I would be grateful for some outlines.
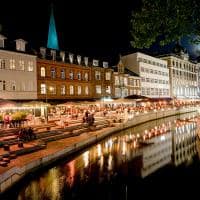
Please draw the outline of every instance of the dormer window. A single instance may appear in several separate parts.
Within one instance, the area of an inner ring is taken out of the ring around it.
[[[21,51],[25,52],[25,46],[27,42],[24,40],[22,39],[18,39],[14,41],[16,41],[16,49],[17,51]]]
[[[53,59],[55,62],[56,58],[56,51],[55,50],[51,50],[52,61]]]
[[[99,66],[99,61],[97,60],[93,60],[93,66]]]
[[[80,66],[81,63],[81,56],[79,55],[77,55],[77,61]]]
[[[108,68],[108,62],[103,62],[103,66],[104,68]]]
[[[70,53],[69,55],[69,59],[71,64],[73,63],[73,54]]]
[[[84,62],[85,66],[88,66],[88,57],[84,57]]]
[[[46,57],[46,48],[42,47],[40,47],[40,53],[43,59]]]
[[[0,34],[0,48],[4,48],[4,40],[7,39],[6,37]]]
[[[60,56],[62,60],[62,62],[65,62],[65,53],[66,52],[62,51],[60,52]]]

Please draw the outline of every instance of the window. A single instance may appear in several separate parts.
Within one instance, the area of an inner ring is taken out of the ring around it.
[[[49,94],[56,94],[56,86],[49,86]]]
[[[73,80],[73,77],[74,75],[72,71],[71,70],[69,74],[70,80]]]
[[[41,67],[40,69],[40,73],[41,77],[45,77],[45,67]]]
[[[88,95],[89,94],[89,90],[88,86],[85,86],[85,95]]]
[[[71,64],[73,63],[73,54],[70,53],[69,55],[69,59]]]
[[[88,73],[85,73],[84,77],[86,82],[87,80],[88,82]]]
[[[96,85],[96,94],[101,94],[101,85]]]
[[[142,66],[141,68],[141,72],[144,72],[144,68]]]
[[[15,60],[14,59],[10,59],[10,69],[15,69]]]
[[[98,66],[99,65],[99,61],[97,60],[93,60],[93,66]]]
[[[77,79],[80,80],[81,80],[81,73],[79,71],[77,74]]]
[[[106,86],[106,92],[107,94],[111,94],[111,86]]]
[[[20,60],[19,62],[19,66],[20,70],[24,71],[24,60]]]
[[[61,85],[61,95],[65,95],[66,92],[65,85]]]
[[[61,69],[61,79],[65,79],[65,69]]]
[[[70,95],[73,95],[74,93],[74,86],[72,85],[70,85]]]
[[[117,76],[115,76],[115,85],[119,85],[119,77]]]
[[[4,59],[0,59],[0,69],[5,69],[5,60]]]
[[[41,84],[40,87],[41,94],[46,94],[46,84]]]
[[[124,85],[127,86],[128,85],[128,81],[127,78],[124,78]]]
[[[78,95],[81,95],[81,86],[79,86],[78,85],[77,90]]]
[[[11,87],[12,91],[16,91],[16,84],[14,80],[11,84]]]
[[[56,72],[55,68],[51,68],[51,78],[56,78]]]
[[[101,75],[100,71],[95,71],[95,79],[97,80],[101,80]]]
[[[28,71],[31,72],[33,71],[33,61],[28,61]]]
[[[106,74],[105,79],[107,80],[111,80],[111,73],[110,72],[106,72],[105,76]]]

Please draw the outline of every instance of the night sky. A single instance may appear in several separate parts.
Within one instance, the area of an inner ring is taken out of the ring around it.
[[[130,44],[129,22],[131,14],[131,11],[138,7],[140,0],[135,0],[117,1],[111,4],[111,2],[103,0],[90,2],[84,1],[68,0],[62,1],[58,0],[54,0],[54,13],[60,49],[87,56],[94,58],[101,58],[108,61],[112,64],[115,64],[118,60],[119,54],[123,54],[130,53],[134,51]],[[50,14],[50,5],[52,1],[48,0],[32,1],[15,1],[7,0],[1,2],[0,23],[2,26],[2,32],[9,40],[13,40],[17,38],[22,38],[28,41],[31,46],[36,49],[41,46],[47,46],[47,41],[48,29]],[[156,44],[149,52],[159,52],[159,47]]]
[[[93,1],[93,3],[85,1],[68,1],[70,0],[62,1],[54,1],[54,13],[60,49],[82,54],[98,58],[100,57],[114,61],[118,58],[119,53],[131,52],[129,28],[129,19],[131,14],[131,10],[137,7],[137,1],[132,0],[117,2],[111,5],[106,1]],[[51,1],[44,0],[36,1],[28,1],[24,2],[20,1],[8,1],[10,0],[1,2],[0,23],[2,26],[2,33],[11,40],[18,38],[22,38],[26,40],[35,48],[47,45],[47,40]]]

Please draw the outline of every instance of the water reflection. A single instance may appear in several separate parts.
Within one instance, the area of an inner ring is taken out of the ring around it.
[[[192,158],[197,152],[196,147],[196,130],[197,126],[195,120],[186,116],[184,120],[174,119],[174,117],[165,120],[155,121],[123,131],[112,137],[111,137],[87,150],[69,162],[60,164],[59,166],[49,169],[49,170],[22,187],[17,197],[12,199],[24,200],[28,199],[32,200],[47,199],[57,200],[62,199],[81,199],[82,195],[90,195],[87,191],[95,191],[96,199],[103,199],[105,194],[111,195],[112,187],[120,185],[124,180],[124,179],[132,177],[131,180],[135,180],[134,177],[144,178],[168,164],[173,164],[177,166],[185,162],[190,162]],[[117,177],[120,177],[120,181],[117,182]]]

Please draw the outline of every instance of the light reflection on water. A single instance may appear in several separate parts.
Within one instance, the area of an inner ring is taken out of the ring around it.
[[[110,183],[114,184],[114,181],[118,175],[124,178],[129,177],[138,177],[143,178],[147,177],[152,173],[170,163],[177,166],[185,162],[190,162],[193,156],[197,153],[196,146],[196,126],[195,122],[188,122],[176,120],[175,122],[173,117],[165,120],[164,119],[147,123],[121,132],[95,145],[82,153],[74,159],[66,163],[64,162],[59,165],[48,170],[21,187],[16,199],[14,196],[12,199],[24,200],[28,199],[33,200],[47,199],[56,200],[68,198],[69,199],[75,199],[78,195],[81,200],[80,196],[88,191],[88,186],[92,191],[92,187],[101,188],[96,190],[101,194],[96,193],[97,197],[102,195],[102,193],[108,190],[101,185]]]

